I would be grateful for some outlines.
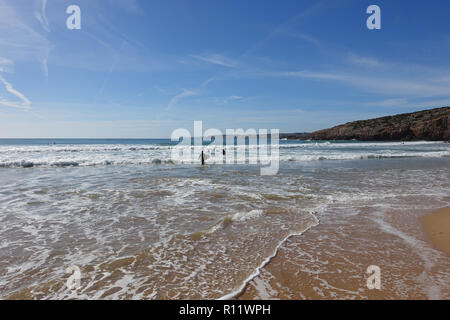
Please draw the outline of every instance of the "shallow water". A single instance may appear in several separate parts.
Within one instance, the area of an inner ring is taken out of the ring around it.
[[[168,159],[170,148],[164,141],[131,143],[102,144],[96,143],[53,145],[26,143],[0,146],[0,256],[0,298],[106,298],[151,299],[212,298],[231,297],[259,273],[259,267],[264,266],[290,236],[318,228],[318,220],[342,222],[361,212],[356,209],[369,204],[404,210],[438,207],[448,204],[450,192],[450,145],[442,143],[287,143],[280,146],[280,172],[275,176],[261,176],[257,165],[216,165],[204,166],[170,163],[154,164],[155,159]],[[82,272],[81,287],[74,292],[64,285],[69,276],[65,269],[77,265]],[[378,225],[383,227],[383,210],[379,210]]]

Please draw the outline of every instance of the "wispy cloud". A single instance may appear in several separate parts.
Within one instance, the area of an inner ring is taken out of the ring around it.
[[[192,55],[190,56],[201,61],[205,62],[226,67],[236,67],[238,63],[238,62],[229,58],[222,54],[206,54],[202,55]]]
[[[5,80],[5,78],[0,74],[0,81],[4,86],[7,92],[17,97],[21,101],[12,101],[8,100],[0,95],[0,106],[4,106],[9,107],[23,109],[28,111],[31,105],[31,101],[26,98],[24,94],[15,89],[12,84]],[[0,73],[10,72],[10,68],[15,64],[12,60],[6,58],[0,57]]]
[[[143,10],[139,4],[137,0],[110,0],[111,5],[115,5],[129,13],[133,14],[138,15],[143,13]]]
[[[416,99],[396,98],[387,99],[378,101],[368,102],[361,102],[357,103],[353,102],[351,104],[358,106],[372,107],[401,108],[415,108],[419,107],[422,108],[426,107],[433,108],[439,107],[450,106],[450,98],[444,99]]]
[[[369,57],[362,57],[351,52],[348,54],[348,58],[351,63],[359,66],[376,67],[382,66],[383,65],[378,59]]]
[[[31,105],[31,101],[26,98],[24,94],[23,94],[17,90],[8,82],[4,79],[4,77],[0,75],[0,82],[4,85],[6,90],[13,95],[17,97],[20,101],[11,101],[6,99],[2,97],[0,97],[0,105],[3,106],[17,108],[28,110],[29,110]]]
[[[316,39],[316,38],[304,33],[296,31],[287,28],[285,29],[280,29],[279,34],[281,35],[285,35],[300,41],[308,43],[312,45],[316,48],[322,50],[324,49],[324,45],[320,40]]]
[[[42,66],[43,70],[45,76],[48,77],[49,73],[48,68],[48,57],[44,57],[46,58],[43,58],[42,62]]]
[[[302,33],[296,33],[291,35],[293,36],[293,37],[310,43],[319,48],[322,48],[322,43],[318,40],[306,34]]]
[[[183,91],[179,94],[175,96],[170,100],[166,109],[167,110],[169,110],[182,99],[190,96],[194,96],[198,94],[198,92],[190,90],[184,89],[181,90]]]
[[[167,90],[163,89],[156,85],[153,87],[159,92],[164,95],[170,95],[170,94]]]
[[[222,98],[215,98],[211,101],[217,105],[225,105],[230,103],[234,101],[234,102],[239,101],[244,99],[244,97],[235,95],[231,95],[233,96],[230,96]]]
[[[43,29],[48,32],[52,32],[51,31],[47,17],[46,12],[47,0],[37,0],[38,6],[40,3],[40,7],[39,10],[35,10],[34,14],[36,18],[40,23]]]
[[[5,1],[0,0],[0,48],[2,55],[12,59],[20,58],[22,60],[37,61],[42,64],[44,74],[47,75],[48,73],[47,63],[49,54],[52,48],[51,42],[35,28],[31,27],[33,17],[23,17],[19,10],[9,3]],[[42,25],[44,29],[49,30],[47,18],[45,12],[46,1],[42,1],[40,8],[41,11],[36,11]]]
[[[207,86],[214,81],[218,80],[217,79],[216,77],[212,77],[202,82],[202,84],[200,85],[202,88]]]
[[[240,57],[245,57],[258,50],[264,47],[264,45],[274,38],[281,34],[285,33],[288,28],[295,23],[298,23],[307,19],[311,16],[323,10],[326,5],[328,1],[319,1],[308,8],[296,14],[292,17],[275,28],[264,38],[256,43],[244,52]]]
[[[14,64],[13,61],[2,57],[0,57],[0,72],[10,72],[10,69],[13,65]]]
[[[413,104],[409,103],[407,99],[403,98],[390,98],[392,99],[388,99],[366,103],[362,104],[365,106],[384,107],[411,107],[412,105]]]
[[[13,61],[9,59],[1,57],[0,58],[0,65],[12,65],[13,63]]]
[[[348,73],[317,72],[305,70],[300,71],[288,72],[280,72],[272,73],[272,75],[277,76],[291,77],[327,81],[335,81],[339,82],[368,91],[378,93],[401,94],[405,94],[413,96],[420,96],[424,97],[435,96],[446,96],[450,95],[450,87],[447,85],[439,83],[434,83],[425,80],[421,81],[417,81],[394,78],[388,75],[384,76],[377,75],[377,76]]]

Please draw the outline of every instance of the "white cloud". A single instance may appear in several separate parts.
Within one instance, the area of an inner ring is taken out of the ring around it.
[[[286,35],[296,39],[310,43],[318,49],[322,50],[324,47],[321,41],[309,35],[303,33],[297,32],[291,30],[287,30],[285,31],[284,31]]]
[[[363,104],[366,106],[385,107],[409,107],[413,106],[409,103],[407,99],[403,98],[393,98],[389,99],[386,99],[381,101],[377,101]]]
[[[332,80],[345,81],[346,77],[346,76],[338,74],[327,73],[321,72],[313,72],[306,70],[303,70],[299,71],[278,72],[272,73],[272,74],[276,76],[284,76],[288,77],[305,78],[315,79],[328,80]]]
[[[164,89],[160,88],[160,87],[155,85],[154,88],[159,92],[164,95],[170,95],[168,91]]]
[[[244,99],[244,97],[239,96],[235,95],[231,95],[233,96],[230,96],[222,98],[213,98],[212,101],[214,103],[217,105],[225,105],[233,101],[238,101]]]
[[[206,54],[204,55],[192,55],[190,56],[194,58],[202,61],[205,62],[226,67],[235,67],[238,63],[235,61],[221,54]]]
[[[430,99],[425,100],[421,99],[410,100],[403,98],[393,98],[384,100],[365,103],[354,104],[357,105],[370,106],[377,107],[389,107],[410,108],[414,107],[429,108],[435,108],[439,107],[450,106],[450,99],[436,99],[428,100]]]
[[[426,80],[420,81],[407,80],[392,78],[388,75],[383,77],[383,76],[368,74],[361,75],[348,73],[314,72],[315,71],[302,70],[302,71],[270,73],[275,76],[280,76],[291,77],[339,82],[368,91],[377,93],[400,94],[423,97],[438,96],[446,96],[450,95],[450,87],[444,84],[427,82]]]
[[[435,107],[439,107],[450,106],[450,99],[434,99],[436,100],[421,101],[420,105],[423,106]]]
[[[42,64],[43,71],[45,76],[48,77],[49,72],[48,69],[48,65],[47,63],[48,59],[47,57],[43,59]]]
[[[2,57],[0,57],[0,72],[10,72],[10,66],[11,68],[14,64],[13,61],[10,60]]]
[[[110,0],[110,4],[115,5],[129,13],[138,15],[142,13],[143,11],[139,4],[137,0]]]
[[[47,61],[52,45],[49,40],[36,29],[29,25],[35,20],[31,16],[27,19],[22,16],[25,13],[18,10],[8,2],[0,0],[0,50],[3,56],[14,57],[14,60],[31,61],[37,61],[42,64],[45,75]],[[47,19],[41,12],[38,14],[45,28]],[[41,8],[45,9],[45,2]]]
[[[46,10],[47,0],[37,0],[37,1],[40,5],[40,10],[36,10],[34,13],[35,17],[40,23],[42,27],[45,31],[49,32],[51,31],[50,28],[46,13]]]
[[[218,80],[214,77],[210,78],[204,81],[201,85],[201,87],[205,87],[207,86],[212,82]]]
[[[13,95],[20,99],[22,101],[9,101],[2,97],[0,97],[0,105],[4,106],[29,110],[31,105],[31,101],[26,98],[24,94],[23,94],[17,90],[8,82],[0,75],[0,82],[4,85],[6,90]]]
[[[0,65],[4,65],[9,66],[13,65],[13,61],[6,58],[0,57]]]
[[[181,89],[184,90],[179,94],[173,97],[168,104],[168,105],[166,110],[170,110],[173,106],[181,100],[186,97],[193,96],[198,94],[197,92],[185,89]]]
[[[379,67],[383,65],[378,59],[370,57],[362,57],[351,52],[348,54],[348,58],[350,62],[354,64],[359,66],[374,67]]]

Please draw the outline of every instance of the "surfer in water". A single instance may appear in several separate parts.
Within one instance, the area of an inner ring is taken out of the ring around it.
[[[204,165],[205,165],[205,157],[203,149],[201,152],[201,164]]]

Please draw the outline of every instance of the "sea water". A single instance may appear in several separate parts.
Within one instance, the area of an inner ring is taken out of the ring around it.
[[[296,235],[301,239],[303,233],[319,226],[321,220],[334,219],[344,220],[362,211],[356,209],[368,203],[375,203],[397,209],[428,209],[448,205],[450,192],[450,144],[439,142],[378,142],[280,141],[280,172],[273,176],[261,176],[258,164],[216,164],[204,165],[172,162],[170,156],[174,143],[168,140],[9,140],[0,140],[0,298],[161,299],[203,299],[230,298],[241,292],[247,283],[257,276],[290,236]],[[81,270],[80,287],[72,291],[67,285],[67,269],[74,266]],[[233,151],[240,146],[229,146],[226,153]],[[381,229],[387,226],[375,221],[374,225]]]

